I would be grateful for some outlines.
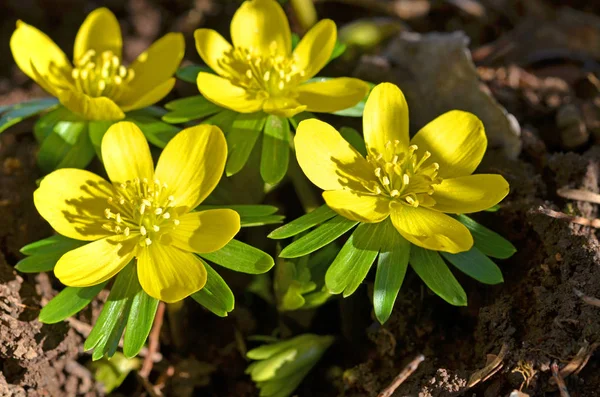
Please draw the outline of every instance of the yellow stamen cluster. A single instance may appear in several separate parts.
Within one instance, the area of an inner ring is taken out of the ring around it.
[[[104,224],[103,228],[116,234],[122,234],[126,236],[139,235],[139,246],[149,246],[166,232],[179,225],[174,209],[175,205],[175,198],[167,193],[167,185],[157,180],[151,181],[145,178],[141,180],[137,178],[116,186],[117,195],[108,198],[109,207],[105,209],[104,214],[108,222]]]
[[[431,206],[436,203],[431,196],[434,192],[434,185],[441,183],[442,179],[438,175],[439,163],[432,163],[427,166],[422,166],[431,155],[427,150],[419,160],[417,153],[418,148],[415,144],[408,147],[408,151],[404,151],[403,147],[397,139],[396,141],[387,141],[384,153],[379,153],[374,150],[370,150],[367,160],[372,166],[377,180],[362,185],[374,194],[386,196],[403,204],[415,207],[422,206]]]
[[[282,55],[276,51],[276,46],[272,46],[270,54],[265,54],[252,48],[248,49],[242,48],[235,48],[226,53],[219,63],[222,68],[226,71],[230,80],[234,84],[242,87],[254,93],[260,98],[264,98],[282,96],[288,94],[288,88],[298,85],[303,79],[305,72],[298,67],[293,57],[289,57]]]
[[[97,97],[104,96],[113,99],[117,99],[122,94],[124,86],[134,78],[134,71],[121,64],[121,59],[111,51],[106,51],[99,53],[92,49],[90,49],[81,57],[75,62],[75,66],[71,72],[71,76],[78,90],[92,97]]]

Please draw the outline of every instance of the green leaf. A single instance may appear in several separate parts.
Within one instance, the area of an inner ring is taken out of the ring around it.
[[[341,216],[337,215],[321,225],[314,230],[303,236],[284,248],[281,252],[279,256],[283,258],[293,258],[302,256],[311,253],[333,241],[354,227],[358,222],[349,220]]]
[[[197,84],[197,76],[200,72],[204,72],[214,74],[213,70],[206,66],[194,65],[188,65],[186,66],[180,67],[177,71],[175,75],[179,79],[192,84]]]
[[[336,294],[343,293],[343,297],[351,296],[360,285],[366,276],[378,254],[382,239],[381,233],[377,232],[380,230],[380,224],[376,223],[361,223],[352,234],[340,251],[326,273],[325,280],[326,285],[330,292]]]
[[[125,121],[130,121],[136,124],[141,130],[148,141],[159,148],[164,148],[167,144],[180,130],[180,128],[164,122],[156,118],[132,112],[125,117]]]
[[[267,119],[267,115],[261,112],[246,114],[239,114],[233,122],[230,130],[227,134],[228,157],[226,167],[226,175],[231,176],[239,172],[247,162],[250,155],[255,145],[257,140],[265,125]]]
[[[109,127],[115,123],[112,121],[107,121],[103,120],[101,121],[89,121],[88,126],[90,140],[95,150],[96,154],[98,158],[102,159],[101,152],[101,143],[104,136]]]
[[[290,118],[288,118],[289,123],[290,123],[294,130],[297,130],[298,125],[301,121],[312,118],[316,118],[314,114],[309,112],[302,112]]]
[[[364,139],[355,129],[348,127],[342,127],[339,131],[343,138],[355,148],[359,152],[364,156],[368,155]]]
[[[235,301],[234,295],[229,287],[223,279],[213,268],[203,261],[205,267],[207,271],[207,281],[204,287],[199,291],[191,295],[192,298],[207,309],[220,317],[225,317],[234,309]]]
[[[80,247],[88,242],[73,239],[59,235],[55,235],[50,237],[31,243],[21,248],[20,252],[25,255],[53,254],[54,253],[63,254],[71,250]]]
[[[355,105],[349,108],[332,113],[338,116],[351,117],[362,117],[363,115],[364,109],[367,99],[370,95],[370,91],[375,87],[374,83],[366,82],[370,87],[369,93],[359,102]]]
[[[250,274],[259,274],[264,273],[271,269],[274,265],[274,261],[272,257],[266,253],[256,248],[234,239],[221,249],[214,252],[199,254],[203,258],[226,268],[239,272]]]
[[[202,124],[207,124],[214,125],[218,127],[222,130],[225,135],[227,135],[231,128],[232,124],[236,117],[237,117],[238,113],[228,109],[220,109],[220,111],[207,119],[203,120]]]
[[[388,240],[382,247],[378,257],[373,296],[373,304],[376,317],[381,324],[384,324],[389,318],[393,309],[395,301],[399,292],[405,276],[408,265],[410,252],[411,244],[398,233],[388,219]]]
[[[469,229],[474,239],[474,246],[484,254],[493,258],[504,259],[511,257],[516,252],[516,248],[507,240],[498,234],[474,221],[473,219],[465,215],[458,215],[457,219]]]
[[[290,150],[289,141],[290,130],[289,125],[284,118],[273,115],[269,115],[264,126],[263,142],[260,166],[260,173],[264,181],[271,184],[276,184],[284,177],[287,171],[289,160],[289,154]]]
[[[450,304],[457,306],[467,306],[467,297],[465,292],[437,251],[427,250],[417,246],[412,245],[410,255],[410,263],[412,268],[432,291]]]
[[[52,132],[56,124],[61,121],[81,121],[79,118],[66,108],[62,106],[57,106],[56,108],[41,116],[35,124],[34,127],[34,135],[38,143],[42,143]]]
[[[336,216],[336,213],[326,205],[323,205],[309,213],[302,216],[276,229],[267,236],[272,239],[285,239],[294,236],[328,220]]]
[[[278,208],[270,205],[200,205],[195,209],[198,211],[223,208],[235,210],[240,216],[241,226],[246,227],[259,226],[278,223],[281,223],[285,217],[281,215],[272,215],[279,210]]]
[[[201,119],[215,114],[221,111],[223,109],[199,95],[196,96],[180,99],[167,103],[166,108],[172,110],[163,116],[162,115],[162,120],[168,123],[178,124]]]
[[[38,153],[38,164],[43,171],[47,173],[60,168],[85,168],[93,158],[95,154],[95,150],[88,133],[88,123],[85,121],[61,121],[56,124],[52,132],[43,142]]]
[[[339,41],[336,41],[334,48],[328,61],[329,62],[339,57],[345,52],[347,48],[346,44],[343,43]]]
[[[88,287],[67,287],[64,289],[42,308],[39,315],[39,321],[46,324],[52,324],[60,322],[72,316],[80,311],[90,303],[104,287],[108,282],[108,280],[99,284]]]
[[[21,272],[26,273],[31,273],[48,272],[53,270],[56,264],[63,254],[50,253],[52,254],[39,254],[27,257],[19,261],[15,267],[15,269]]]
[[[108,298],[90,334],[84,344],[84,351],[93,349],[92,359],[97,360],[106,355],[110,358],[117,350],[118,344],[126,324],[134,296],[138,293],[141,288],[138,281],[136,267],[133,261],[117,274],[117,276]]]
[[[0,133],[25,119],[31,117],[40,113],[58,104],[58,100],[55,98],[42,98],[16,104],[12,106],[2,109],[4,114],[0,118]]]
[[[148,295],[143,289],[139,289],[133,299],[129,313],[124,337],[123,352],[127,358],[131,358],[137,355],[144,345],[152,327],[159,302],[159,300]]]
[[[504,282],[500,268],[487,256],[474,246],[471,250],[455,254],[451,254],[446,252],[441,252],[442,256],[452,264],[464,273],[484,284],[496,284]]]

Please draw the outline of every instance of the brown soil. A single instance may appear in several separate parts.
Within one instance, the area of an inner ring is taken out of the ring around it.
[[[327,303],[310,318],[295,314],[278,317],[271,306],[245,290],[250,278],[230,272],[222,272],[237,296],[236,310],[226,319],[217,318],[190,301],[178,318],[166,320],[161,333],[161,361],[155,364],[149,381],[164,384],[163,393],[172,396],[257,396],[256,388],[244,373],[246,362],[240,353],[244,336],[271,333],[277,328],[291,333],[312,332],[337,334],[338,340],[297,392],[299,396],[377,396],[417,353],[427,357],[414,374],[398,388],[393,396],[508,396],[515,388],[531,396],[559,396],[549,368],[556,361],[562,369],[580,353],[589,359],[580,371],[565,378],[571,396],[591,397],[600,395],[600,359],[593,349],[600,340],[600,308],[587,303],[574,293],[575,289],[590,297],[600,297],[600,247],[595,230],[540,213],[540,206],[589,218],[599,218],[599,205],[563,199],[555,191],[565,187],[599,192],[600,165],[598,88],[586,77],[598,59],[591,48],[588,63],[561,53],[532,60],[519,58],[519,54],[535,52],[519,49],[497,57],[484,56],[482,48],[526,19],[523,14],[541,16],[538,7],[553,11],[559,2],[481,1],[509,10],[503,13],[491,7],[487,19],[479,19],[449,6],[435,7],[430,15],[409,20],[412,29],[422,31],[463,29],[471,36],[474,58],[483,65],[478,71],[489,92],[520,121],[522,152],[518,158],[510,161],[500,149],[489,150],[479,172],[498,172],[508,178],[512,189],[500,212],[479,214],[476,218],[511,240],[519,250],[515,256],[500,263],[506,283],[487,287],[457,273],[469,297],[469,307],[453,308],[428,291],[413,272],[408,274],[389,322],[380,327],[371,313],[369,282],[349,299]],[[61,288],[51,275],[22,275],[11,269],[20,258],[19,247],[52,233],[33,208],[32,195],[39,174],[35,166],[36,145],[30,133],[32,124],[28,122],[0,135],[0,374],[0,396],[61,396],[102,394],[85,366],[90,357],[82,351],[84,337],[66,322],[50,326],[36,321],[39,308]],[[159,1],[141,0],[97,2],[91,3],[68,0],[34,1],[25,10],[17,0],[0,3],[3,22],[0,37],[0,105],[43,94],[15,69],[6,44],[17,17],[42,28],[68,50],[77,27],[87,11],[100,3],[110,6],[123,21],[130,60],[159,34],[169,30],[183,30],[188,40],[188,59],[198,62],[191,40],[193,29],[201,23],[224,31],[235,5],[221,6],[211,1]],[[324,4],[320,9],[323,16],[346,22],[364,15],[364,8]],[[579,109],[584,127],[568,132],[556,122],[565,104]],[[504,356],[499,371],[469,388],[471,377],[486,366],[487,355],[498,355],[504,346]],[[132,374],[119,390],[124,395],[142,395],[146,391]],[[596,10],[585,2],[564,2],[589,12]],[[589,27],[587,41],[595,43],[600,34]],[[179,83],[177,95],[194,93],[190,87]],[[251,238],[255,240],[266,234],[264,229],[252,229]],[[340,69],[354,70],[356,59],[341,64]],[[204,362],[215,366],[206,382]],[[290,189],[284,186],[278,197],[289,197]],[[88,322],[93,313],[88,309],[80,319]]]

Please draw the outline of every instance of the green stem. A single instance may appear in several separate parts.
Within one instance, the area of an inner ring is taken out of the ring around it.
[[[317,15],[313,0],[290,0],[290,2],[298,21],[301,26],[303,30],[308,31],[317,21]]]
[[[294,154],[290,159],[288,171],[288,175],[292,183],[305,212],[308,213],[321,206],[322,202],[321,198],[316,194],[314,188],[310,182],[306,177],[300,168],[296,160]]]
[[[185,335],[183,322],[184,320],[184,315],[183,311],[184,307],[184,301],[183,300],[173,303],[168,303],[167,306],[168,319],[171,337],[173,342],[177,349],[182,349],[185,345],[186,340]]]

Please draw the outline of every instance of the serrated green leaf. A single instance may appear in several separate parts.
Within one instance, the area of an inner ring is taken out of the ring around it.
[[[21,253],[27,256],[45,254],[63,254],[71,250],[80,247],[88,242],[73,239],[60,235],[55,235],[50,237],[28,244],[20,249]]]
[[[201,257],[214,263],[235,271],[250,274],[259,274],[264,273],[271,269],[274,265],[274,261],[272,257],[266,253],[256,248],[234,239],[221,249],[214,252],[200,254]]]
[[[322,206],[276,229],[267,236],[272,239],[283,239],[292,237],[332,218],[337,214],[326,205],[322,205]]]
[[[364,156],[368,155],[364,139],[355,129],[348,127],[342,127],[339,131],[340,135],[349,143],[360,153]]]
[[[128,121],[132,122],[138,126],[148,141],[152,144],[160,148],[164,148],[167,144],[180,130],[180,128],[164,122],[159,119],[153,117],[140,114],[136,114],[133,112],[128,114],[124,121]]]
[[[4,113],[0,118],[0,133],[25,119],[36,115],[58,104],[58,100],[55,98],[43,98],[41,99],[35,99],[30,101],[19,103],[4,109]]]
[[[228,157],[225,171],[227,176],[231,176],[239,172],[247,162],[250,155],[265,125],[267,119],[267,115],[261,112],[246,114],[239,114],[233,122],[230,130],[227,135]]]
[[[218,316],[225,317],[234,309],[235,303],[234,295],[229,287],[223,279],[213,268],[203,261],[205,267],[207,271],[207,281],[204,287],[199,291],[191,295],[194,300]]]
[[[290,132],[289,125],[284,118],[273,115],[269,115],[264,126],[263,142],[260,166],[260,173],[264,181],[271,184],[275,184],[281,181],[285,175],[288,169],[290,148],[289,143],[289,138]]]
[[[93,158],[95,154],[95,150],[88,133],[88,123],[85,121],[60,121],[55,126],[52,132],[43,142],[38,153],[38,164],[43,171],[47,173],[60,168],[85,168]]]
[[[199,120],[208,116],[211,116],[223,110],[222,108],[199,95],[170,102],[165,106],[171,111],[162,116],[162,120],[168,123],[178,124],[179,123],[184,123],[195,120]]]
[[[133,299],[129,313],[124,337],[123,348],[123,353],[127,358],[131,358],[137,355],[144,345],[152,327],[159,302],[159,300],[148,295],[143,289],[139,289]]]
[[[442,256],[462,272],[484,284],[496,284],[504,282],[500,268],[487,256],[483,254],[480,250],[473,246],[471,250],[455,254],[451,254],[446,252],[441,252]]]
[[[507,240],[495,232],[481,225],[466,215],[458,215],[457,219],[469,229],[474,239],[474,246],[484,254],[493,258],[504,259],[511,257],[516,252],[516,248]]]
[[[427,250],[417,246],[412,245],[410,255],[410,264],[413,269],[431,290],[436,294],[449,303],[456,306],[467,306],[467,297],[465,292],[437,251]]]
[[[400,235],[394,228],[388,220],[388,237],[386,243],[382,246],[378,257],[373,296],[373,306],[376,317],[381,324],[384,324],[389,318],[393,309],[395,301],[402,285],[408,266],[411,244]]]
[[[57,295],[45,306],[41,309],[39,316],[39,321],[46,324],[52,324],[60,322],[72,316],[80,311],[92,301],[104,287],[108,282],[108,280],[99,284],[88,287],[67,287]]]
[[[355,226],[358,222],[349,220],[341,216],[337,215],[319,226],[315,229],[284,248],[279,255],[282,258],[293,258],[302,256],[311,253],[335,240]]]
[[[200,72],[204,72],[214,74],[213,70],[206,66],[194,65],[188,65],[179,68],[176,73],[176,77],[182,80],[192,84],[197,84],[197,76]]]
[[[375,260],[378,254],[381,244],[382,239],[381,234],[377,232],[381,225],[376,223],[361,223],[352,234],[340,251],[326,273],[325,279],[325,283],[330,292],[334,294],[343,293],[344,297],[350,296],[357,289],[364,279]]]
[[[124,329],[125,328],[134,296],[138,293],[141,288],[138,281],[136,267],[133,261],[118,273],[108,298],[96,322],[84,344],[84,350],[94,350],[92,354],[92,359],[97,360],[106,355],[110,358],[117,350],[118,344]]]

